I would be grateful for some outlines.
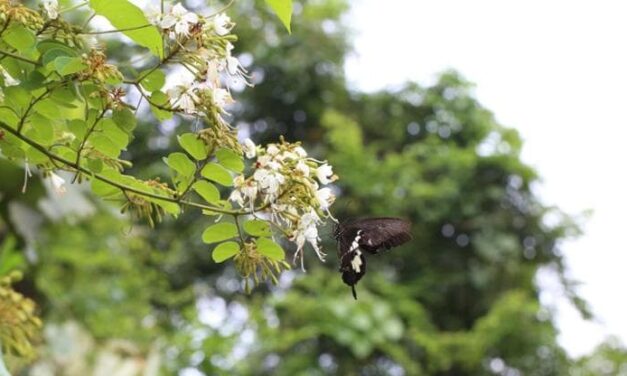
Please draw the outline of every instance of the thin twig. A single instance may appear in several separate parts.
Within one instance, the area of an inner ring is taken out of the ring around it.
[[[29,59],[13,53],[7,51],[1,50],[0,49],[0,54],[6,56],[25,62],[38,66],[40,66],[40,63],[34,60]]]
[[[131,192],[146,197],[173,203],[182,204],[201,209],[231,215],[245,215],[250,213],[246,211],[229,210],[217,207],[201,204],[191,201],[181,200],[171,197],[148,192],[119,183],[76,164],[64,158],[52,153],[44,147],[29,138],[24,136],[8,125],[0,121],[0,127],[23,141],[50,158],[55,160],[75,170],[85,173],[85,174],[119,189],[123,191]]]
[[[104,34],[121,32],[132,31],[142,29],[147,27],[154,26],[151,24],[147,24],[140,26],[127,28],[110,30],[100,31],[83,31],[78,33],[80,34],[91,35]]]

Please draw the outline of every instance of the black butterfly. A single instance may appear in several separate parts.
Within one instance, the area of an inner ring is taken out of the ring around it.
[[[412,239],[410,222],[399,218],[385,217],[371,218],[359,220],[345,224],[338,224],[335,229],[334,236],[338,243],[338,256],[340,260],[340,272],[342,272],[342,280],[351,287],[354,298],[357,299],[355,285],[366,274],[366,260],[363,252],[365,251],[371,254],[376,254],[383,249],[387,250],[400,245]]]

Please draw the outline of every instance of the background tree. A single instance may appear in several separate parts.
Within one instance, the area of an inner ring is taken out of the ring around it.
[[[167,375],[190,366],[207,374],[467,375],[504,374],[550,375],[567,373],[573,367],[586,367],[591,361],[572,362],[557,343],[552,310],[539,304],[536,274],[540,268],[554,270],[575,303],[587,313],[563,272],[560,241],[579,232],[573,219],[539,201],[530,188],[539,176],[519,159],[522,142],[515,131],[497,123],[473,96],[471,85],[452,71],[444,73],[434,85],[425,88],[413,83],[394,91],[368,94],[347,90],[342,64],[350,45],[342,19],[349,5],[341,0],[295,3],[293,34],[287,36],[271,14],[251,2],[235,2],[238,42],[235,52],[253,75],[256,87],[237,94],[240,101],[232,111],[241,133],[262,141],[276,141],[281,133],[289,140],[301,140],[318,156],[330,159],[341,178],[336,187],[340,203],[335,214],[340,220],[375,215],[401,216],[412,220],[414,241],[389,253],[369,258],[368,274],[359,285],[359,301],[353,301],[348,287],[342,284],[333,256],[322,266],[308,261],[309,273],[291,272],[284,274],[277,288],[262,288],[247,296],[233,267],[214,264],[209,248],[197,236],[205,227],[198,212],[184,212],[177,221],[165,221],[152,230],[116,216],[98,203],[98,213],[84,220],[74,213],[42,226],[33,246],[39,256],[29,264],[22,289],[42,306],[46,345],[34,367],[51,367],[68,373],[74,363],[82,371],[98,366],[110,370],[138,359],[151,360]],[[154,157],[175,150],[177,144],[173,129],[194,129],[195,123],[178,120],[163,122],[157,127],[150,118],[140,122],[127,155],[138,175],[168,177],[168,171]],[[58,338],[74,343],[91,343],[95,356],[82,355],[64,364]],[[121,60],[132,51],[115,40],[108,52]],[[19,196],[19,183],[3,192],[3,208]],[[15,221],[8,214],[3,217],[5,239]],[[330,254],[335,246],[328,227],[324,245]],[[98,359],[117,359],[104,365]],[[619,356],[614,369],[624,363]]]

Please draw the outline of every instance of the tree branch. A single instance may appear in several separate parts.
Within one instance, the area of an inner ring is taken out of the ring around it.
[[[32,64],[36,66],[40,66],[41,65],[39,62],[26,58],[10,52],[2,50],[0,50],[0,55],[8,56],[9,57],[28,63]]]
[[[243,215],[250,214],[252,212],[235,210],[229,210],[218,207],[200,204],[192,201],[182,200],[175,198],[144,191],[119,183],[91,171],[51,152],[47,149],[36,142],[18,132],[8,125],[0,121],[0,127],[31,146],[35,149],[49,157],[50,159],[55,160],[71,168],[117,188],[123,191],[131,192],[146,197],[189,206],[224,214],[233,215]]]

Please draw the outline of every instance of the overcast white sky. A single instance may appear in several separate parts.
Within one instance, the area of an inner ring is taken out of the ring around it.
[[[432,82],[435,73],[454,67],[476,85],[476,96],[487,108],[491,109],[502,124],[518,129],[525,141],[523,159],[538,169],[544,180],[538,192],[546,203],[555,204],[572,214],[593,208],[594,213],[585,227],[585,235],[565,245],[568,264],[574,277],[584,283],[580,291],[591,304],[599,319],[599,324],[584,323],[563,300],[559,303],[558,323],[562,331],[561,340],[571,354],[578,355],[589,351],[607,334],[615,334],[627,343],[627,302],[622,298],[627,281],[627,250],[626,244],[627,180],[626,176],[627,144],[627,2],[618,0],[555,0],[551,1],[453,0],[352,0],[353,10],[347,20],[357,32],[355,43],[357,53],[346,65],[349,80],[358,88],[369,92],[413,79],[424,84]]]

